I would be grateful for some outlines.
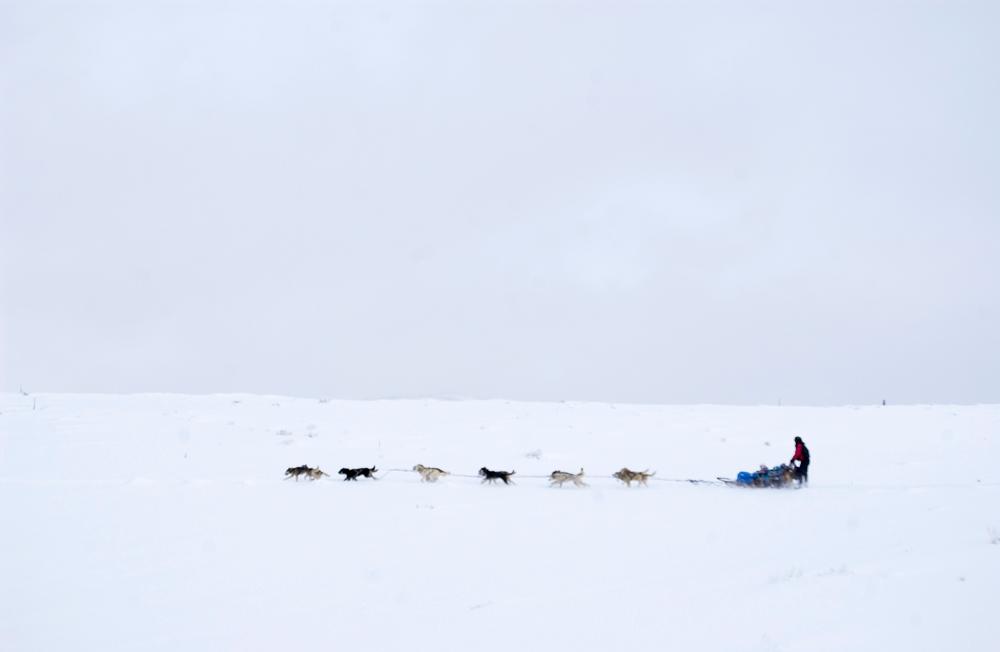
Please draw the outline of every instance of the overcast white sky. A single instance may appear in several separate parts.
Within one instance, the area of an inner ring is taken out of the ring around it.
[[[0,0],[0,390],[258,392],[334,397],[451,396],[669,402],[1000,402],[1000,2],[558,2],[60,2]]]

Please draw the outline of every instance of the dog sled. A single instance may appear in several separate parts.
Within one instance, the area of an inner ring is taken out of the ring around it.
[[[730,478],[718,477],[719,481],[728,486],[750,488],[789,488],[795,486],[796,476],[796,468],[785,463],[777,466],[769,468],[764,465],[756,472],[740,471],[734,479]]]

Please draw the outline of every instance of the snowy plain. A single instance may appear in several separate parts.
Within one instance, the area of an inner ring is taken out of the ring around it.
[[[1000,406],[737,407],[425,400],[344,401],[249,395],[2,395],[0,399],[0,651],[184,651],[324,649],[414,650],[908,650],[1000,649]],[[806,490],[750,490],[686,483],[789,460],[794,435],[802,435],[812,451],[811,484]],[[480,466],[517,471],[515,486],[482,486],[476,477],[451,477],[426,485],[412,472],[392,471],[377,481],[341,482],[334,472],[342,466],[408,470],[417,462],[472,476]],[[589,488],[550,488],[540,474],[585,467]],[[658,471],[649,488],[627,488],[607,476],[623,466]],[[316,464],[334,476],[316,482],[283,480],[285,467]]]

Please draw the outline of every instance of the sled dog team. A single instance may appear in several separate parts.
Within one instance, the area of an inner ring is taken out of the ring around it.
[[[801,437],[794,437],[795,451],[789,463],[771,469],[762,464],[758,473],[740,472],[735,480],[719,478],[723,483],[736,485],[777,487],[790,486],[796,479],[800,486],[808,481],[808,470],[810,463],[810,453]],[[648,486],[648,480],[656,474],[647,470],[634,471],[625,467],[611,475],[631,488],[633,481],[639,486]],[[585,469],[581,468],[578,473],[556,470],[549,475],[550,486],[561,487],[569,481],[576,487],[589,486],[583,481]],[[484,483],[494,484],[499,481],[506,485],[513,484],[512,477],[516,471],[495,471],[483,466],[478,473]],[[313,481],[328,475],[318,467],[314,468],[304,465],[288,468],[285,473],[285,479],[304,476]],[[337,473],[345,476],[344,481],[356,481],[358,477],[376,479],[377,467],[341,468]],[[417,464],[411,469],[419,474],[422,482],[437,482],[440,478],[451,474],[443,469]]]
[[[549,477],[550,485],[560,487],[569,482],[578,487],[590,486],[583,480],[585,469],[581,468],[578,473],[574,473],[558,470],[552,472]],[[640,485],[647,486],[648,479],[656,474],[655,472],[643,471],[632,471],[625,466],[612,476],[631,487],[633,481]],[[511,476],[515,475],[516,471],[495,471],[483,466],[477,474],[482,478],[481,484],[486,483],[494,484],[499,481],[506,485],[514,483]],[[306,465],[288,468],[285,473],[285,479],[293,478],[297,481],[302,475],[314,481],[329,475],[317,467],[313,468]],[[377,468],[373,466],[350,469],[344,467],[337,472],[344,476],[344,481],[356,481],[358,477],[376,479]],[[416,464],[412,470],[419,474],[422,482],[435,482],[441,478],[451,474],[443,469]]]

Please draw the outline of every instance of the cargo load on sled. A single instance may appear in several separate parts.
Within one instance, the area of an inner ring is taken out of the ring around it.
[[[792,486],[796,477],[795,467],[786,464],[782,464],[777,466],[769,468],[765,465],[761,465],[760,469],[755,472],[742,471],[738,473],[735,479],[718,477],[718,480],[728,485],[741,487],[758,488],[782,488]]]

